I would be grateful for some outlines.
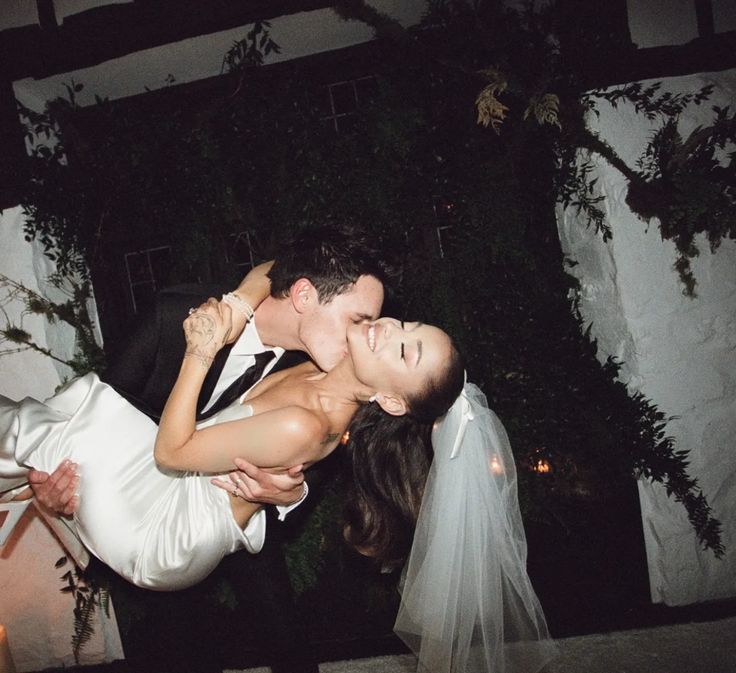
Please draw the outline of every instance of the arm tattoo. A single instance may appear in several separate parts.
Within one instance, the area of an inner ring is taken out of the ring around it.
[[[213,340],[215,335],[217,325],[212,316],[202,312],[194,312],[184,324],[185,337],[187,344],[185,356],[197,360],[205,370],[208,370],[214,359],[217,347]]]
[[[320,442],[321,445],[328,445],[334,442],[340,435],[340,433],[330,433],[326,435],[325,439]]]
[[[205,370],[209,370],[210,367],[215,357],[210,356],[205,353],[201,352],[198,348],[194,347],[196,348],[186,349],[184,357],[186,358],[188,357],[197,360]]]

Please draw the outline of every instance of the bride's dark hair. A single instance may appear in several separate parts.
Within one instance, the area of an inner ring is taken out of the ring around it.
[[[347,469],[350,473],[344,510],[345,524],[344,533],[346,540],[362,554],[378,559],[388,566],[397,564],[404,560],[410,551],[412,535],[421,504],[424,486],[432,458],[431,434],[433,422],[447,411],[461,392],[464,382],[464,365],[454,344],[443,370],[431,379],[420,393],[408,400],[409,413],[402,416],[391,416],[374,403],[362,406],[355,415],[349,429],[349,438],[346,448]]]

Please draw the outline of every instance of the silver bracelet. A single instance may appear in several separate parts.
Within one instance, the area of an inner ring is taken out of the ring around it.
[[[227,293],[222,295],[222,301],[228,304],[232,308],[245,316],[247,321],[251,321],[254,315],[254,310],[248,302],[232,292]]]
[[[301,496],[295,501],[287,506],[291,508],[295,507],[303,502],[307,498],[309,491],[308,485],[306,481],[303,482],[303,492]]]
[[[295,501],[287,505],[283,505],[277,506],[278,514],[278,520],[283,522],[286,518],[287,514],[292,511],[306,499],[309,492],[308,485],[306,481],[302,482],[304,487],[302,495]]]

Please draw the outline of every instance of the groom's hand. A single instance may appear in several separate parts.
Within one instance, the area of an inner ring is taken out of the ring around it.
[[[75,512],[79,504],[79,499],[76,493],[79,482],[79,477],[76,472],[76,465],[66,460],[51,474],[35,470],[29,471],[29,482],[38,503],[59,515],[70,516]]]
[[[231,494],[251,502],[281,506],[290,506],[301,500],[305,493],[306,486],[304,482],[303,465],[298,465],[291,468],[286,472],[275,474],[259,468],[245,460],[238,458],[234,460],[239,471],[230,472],[227,479],[213,479],[212,483]]]

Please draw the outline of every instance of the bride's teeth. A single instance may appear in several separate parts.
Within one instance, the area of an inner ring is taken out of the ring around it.
[[[369,349],[373,352],[375,349],[375,326],[370,326],[368,330],[368,341]]]

